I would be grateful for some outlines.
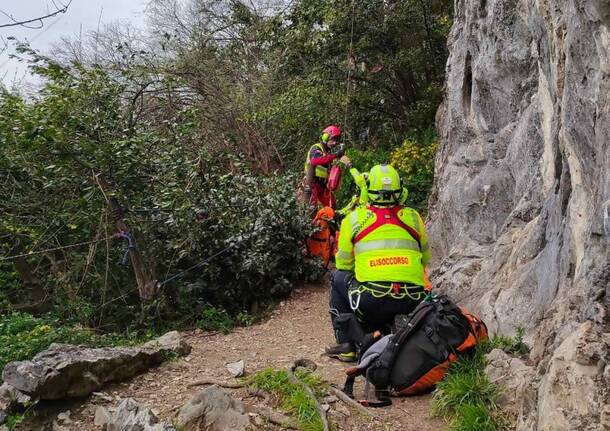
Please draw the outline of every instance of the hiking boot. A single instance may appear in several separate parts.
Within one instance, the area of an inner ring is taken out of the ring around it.
[[[330,357],[335,358],[343,362],[354,362],[358,360],[357,355],[354,347],[352,343],[347,342],[334,345],[325,349],[325,354]]]

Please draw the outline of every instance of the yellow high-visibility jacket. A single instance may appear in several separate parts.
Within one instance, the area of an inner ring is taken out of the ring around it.
[[[336,269],[354,271],[357,281],[399,282],[425,286],[424,269],[430,258],[427,236],[423,222],[419,214],[411,208],[399,206],[392,209],[376,208],[369,205],[355,209],[343,220],[340,229],[338,249],[335,257]],[[392,216],[385,215],[383,220],[376,223],[377,218],[376,211],[379,215],[385,211],[393,212],[399,221],[398,223]],[[413,229],[419,235],[419,242],[414,237],[401,223]]]
[[[311,162],[312,153],[316,150],[322,154],[322,156],[326,156],[328,154],[323,145],[318,142],[310,147],[307,156],[304,166],[305,174],[307,175],[310,168]],[[325,180],[328,178],[329,169],[328,166],[323,165],[314,166],[313,177]]]

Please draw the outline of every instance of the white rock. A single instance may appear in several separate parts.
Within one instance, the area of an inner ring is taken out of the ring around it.
[[[201,422],[204,428],[209,431],[245,431],[250,424],[248,415],[244,413],[242,402],[234,398],[225,390],[216,386],[211,386],[204,389],[181,408],[177,420],[178,425],[187,429],[191,429],[196,424]]]
[[[62,422],[66,424],[72,423],[72,422],[70,418],[71,412],[69,409],[68,411],[62,412],[57,415],[57,421]]]
[[[245,366],[244,361],[243,359],[236,362],[227,364],[227,368],[233,377],[240,377],[244,375],[245,373]]]
[[[108,409],[102,406],[98,406],[96,409],[94,417],[94,424],[97,426],[103,426],[110,422],[110,420],[112,416]]]

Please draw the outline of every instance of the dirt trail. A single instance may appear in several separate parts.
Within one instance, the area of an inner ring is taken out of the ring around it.
[[[227,335],[195,331],[184,334],[193,349],[189,356],[163,365],[124,383],[111,386],[105,389],[103,395],[93,396],[72,409],[72,423],[62,425],[64,429],[83,431],[100,429],[93,424],[94,413],[98,405],[115,406],[121,398],[131,397],[142,403],[151,407],[164,419],[171,420],[175,413],[170,410],[183,404],[202,388],[187,388],[187,384],[208,377],[224,380],[231,380],[225,364],[243,359],[248,373],[269,367],[280,368],[290,365],[297,358],[309,358],[318,364],[317,373],[327,381],[343,384],[345,364],[322,356],[324,346],[333,342],[327,311],[328,287],[308,286],[297,290],[273,312],[269,319],[252,327],[239,328]],[[429,395],[419,397],[396,399],[391,407],[371,410],[380,418],[373,421],[347,408],[342,402],[335,403],[333,408],[343,413],[339,426],[343,430],[372,430],[431,431],[446,428],[443,421],[429,417]],[[356,389],[357,393],[362,393],[361,383]],[[279,429],[274,427],[267,428],[261,425],[260,429]],[[238,392],[234,396],[243,395]]]

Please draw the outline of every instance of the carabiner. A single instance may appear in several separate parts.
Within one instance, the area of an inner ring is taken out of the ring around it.
[[[348,290],[348,297],[350,305],[350,307],[355,313],[359,307],[361,296],[361,292],[360,287],[354,289]],[[358,294],[355,302],[355,304],[353,298],[354,294]]]

